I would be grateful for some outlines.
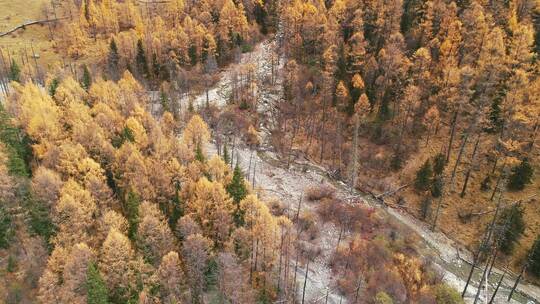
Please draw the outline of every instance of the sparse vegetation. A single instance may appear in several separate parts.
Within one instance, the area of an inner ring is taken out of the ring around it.
[[[349,303],[463,303],[459,293],[440,279],[448,271],[464,282],[464,274],[440,261],[440,252],[456,243],[476,252],[470,278],[478,285],[475,269],[489,269],[488,280],[496,278],[490,268],[504,265],[538,283],[540,279],[539,211],[537,193],[539,188],[540,76],[538,66],[540,5],[533,0],[497,2],[468,1],[240,0],[174,1],[98,0],[68,1],[33,0],[19,2],[0,0],[0,32],[16,27],[16,31],[0,36],[0,264],[0,303],[240,303],[309,302],[322,296],[310,284],[326,285],[330,297],[343,296]],[[528,289],[519,295],[535,297]],[[427,223],[419,225],[410,214]]]
[[[306,192],[306,198],[310,201],[319,201],[323,199],[332,199],[335,195],[335,190],[331,185],[325,184],[323,185],[317,186],[309,188]]]

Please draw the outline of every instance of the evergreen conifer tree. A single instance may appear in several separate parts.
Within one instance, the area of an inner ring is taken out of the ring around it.
[[[152,56],[152,71],[153,75],[157,80],[160,77],[162,68],[160,63],[159,62],[157,56],[158,55],[154,53]]]
[[[530,254],[530,260],[528,270],[531,274],[538,278],[540,278],[540,233],[537,237],[535,242],[532,247],[532,251]]]
[[[99,272],[99,271],[94,263],[90,263],[87,270],[87,278],[86,282],[87,296],[87,304],[108,304],[108,293],[106,285]]]
[[[108,58],[109,68],[111,71],[116,73],[118,71],[119,57],[118,49],[115,41],[114,38],[112,38],[109,47],[109,51]]]
[[[147,77],[148,77],[149,70],[147,61],[144,48],[143,49],[143,44],[141,39],[139,39],[137,43],[136,63],[139,74],[146,78]]]
[[[502,112],[501,105],[501,98],[495,98],[492,103],[489,115],[490,125],[487,130],[488,132],[492,133],[496,133],[500,131],[503,127],[504,122],[501,116]]]
[[[10,69],[8,74],[8,78],[11,82],[12,81],[20,82],[20,72],[21,72],[20,68],[14,59],[13,58],[10,67]]]
[[[53,98],[59,85],[59,81],[58,78],[54,78],[51,82],[48,88],[49,95]]]
[[[433,164],[433,174],[437,176],[442,174],[446,165],[445,155],[441,153],[439,153],[434,157]]]
[[[3,205],[0,205],[0,248],[2,248],[7,249],[9,246],[11,242],[12,238],[14,234],[14,228],[12,224],[12,218]]]
[[[195,151],[195,159],[203,163],[205,162],[205,157],[200,146],[198,144]]]
[[[438,176],[434,178],[432,182],[431,191],[432,196],[436,198],[440,197],[442,195],[443,187],[444,186],[442,177]]]
[[[243,225],[244,221],[243,217],[243,213],[240,209],[240,201],[244,199],[247,194],[247,190],[244,179],[243,175],[240,168],[237,163],[234,169],[233,178],[230,184],[226,188],[227,191],[232,198],[236,208],[234,214],[234,220],[236,225],[239,226]]]
[[[523,213],[524,211],[522,207],[518,205],[514,205],[511,207],[503,210],[499,223],[501,225],[502,229],[499,240],[499,246],[502,252],[508,255],[511,254],[515,246],[518,241],[525,230],[525,223],[523,217]]]
[[[417,171],[414,186],[417,191],[425,191],[429,190],[431,186],[431,182],[433,173],[430,161],[426,159],[426,161],[421,168]]]
[[[139,221],[139,209],[140,199],[136,193],[130,190],[127,195],[125,202],[125,211],[129,226],[128,231],[128,236],[132,239],[136,236],[137,228]]]
[[[92,83],[92,80],[90,72],[87,66],[85,65],[84,64],[83,71],[83,77],[81,83],[82,87],[87,91],[88,91]]]
[[[421,218],[424,220],[428,218],[430,211],[432,203],[432,202],[431,198],[427,197],[425,197],[422,201],[420,206]]]
[[[510,176],[508,182],[508,189],[515,191],[523,190],[527,184],[531,184],[534,171],[527,158],[524,158],[520,164],[513,168]]]
[[[164,91],[161,91],[160,96],[160,102],[162,107],[162,111],[165,112],[171,112],[171,109],[168,96],[167,95]]]
[[[230,156],[228,150],[227,145],[224,145],[223,150],[223,159],[226,164],[229,164],[230,162]]]

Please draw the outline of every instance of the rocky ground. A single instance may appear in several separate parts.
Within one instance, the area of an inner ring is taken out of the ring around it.
[[[351,197],[350,189],[344,184],[330,178],[324,168],[308,162],[294,162],[289,169],[285,169],[278,156],[273,153],[271,146],[263,144],[263,148],[256,153],[241,145],[235,151],[235,158],[249,180],[263,197],[277,197],[287,208],[296,209],[301,196],[310,187],[324,183],[331,183],[336,187],[338,196]],[[428,226],[401,210],[387,207],[371,195],[355,192],[362,202],[385,210],[389,217],[420,236],[421,241],[418,245],[418,250],[423,257],[432,260],[443,276],[443,280],[459,291],[463,290],[467,276],[470,270],[471,253],[464,249],[441,233],[431,231]],[[275,53],[276,41],[266,40],[256,46],[253,52],[242,55],[239,62],[220,72],[220,80],[209,92],[209,102],[219,107],[225,106],[229,99],[234,74],[240,69],[249,66],[255,69],[257,80],[257,88],[256,95],[259,101],[259,111],[263,119],[260,129],[264,140],[269,122],[264,119],[272,108],[274,102],[280,98],[280,80],[268,81],[271,76],[273,63],[269,61]],[[325,303],[325,297],[328,290],[328,303],[347,303],[335,289],[335,280],[328,265],[329,260],[335,248],[339,232],[334,225],[327,223],[320,223],[320,235],[314,240],[321,249],[321,253],[309,267],[308,280],[306,286],[306,303]],[[540,287],[521,283],[510,303],[540,303]],[[507,303],[506,298],[516,275],[506,277],[494,303]],[[489,280],[487,300],[484,292],[481,293],[480,302],[488,302],[502,272],[496,269]],[[466,302],[472,303],[481,277],[481,270],[477,270],[465,298]],[[201,108],[206,102],[206,93],[194,97],[194,105]],[[297,278],[299,287],[303,285],[306,269],[301,266]],[[315,208],[312,204],[305,202],[301,205],[303,210],[309,210]],[[215,147],[209,147],[209,153],[216,153]],[[277,66],[278,70],[282,67],[283,59]]]

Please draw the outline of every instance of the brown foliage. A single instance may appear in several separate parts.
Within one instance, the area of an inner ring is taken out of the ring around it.
[[[313,201],[318,201],[324,199],[331,199],[335,198],[335,188],[328,184],[322,184],[324,185],[312,186],[306,191],[306,196],[308,200]]]

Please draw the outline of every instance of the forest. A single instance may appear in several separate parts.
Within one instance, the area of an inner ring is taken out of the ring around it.
[[[540,303],[540,0],[31,0],[16,2],[0,0],[0,303],[178,304],[319,303],[389,304]]]

